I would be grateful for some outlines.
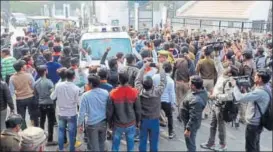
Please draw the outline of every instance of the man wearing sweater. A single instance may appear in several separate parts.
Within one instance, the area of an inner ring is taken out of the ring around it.
[[[13,66],[16,71],[16,73],[15,74],[11,76],[9,83],[10,92],[12,97],[15,93],[16,99],[17,111],[22,117],[24,121],[21,127],[23,129],[27,128],[26,127],[25,117],[26,111],[27,107],[30,115],[30,119],[34,121],[34,125],[38,127],[38,116],[36,115],[37,109],[36,105],[33,98],[34,96],[34,91],[33,89],[35,81],[31,74],[30,74],[25,71],[26,65],[25,61],[21,60],[16,61]]]
[[[77,105],[79,101],[80,95],[80,88],[76,86],[73,82],[74,78],[75,78],[75,74],[74,70],[70,69],[66,70],[66,75],[67,81],[61,82],[57,84],[54,91],[51,95],[51,99],[54,100],[58,99],[57,100],[56,106],[58,107],[59,111],[58,110],[59,122],[59,128],[58,139],[59,149],[60,151],[64,150],[64,135],[66,126],[68,125],[70,147],[70,151],[75,151],[76,132],[77,128]]]
[[[1,64],[1,73],[4,81],[5,79],[6,81],[6,77],[9,76],[10,76],[16,72],[14,68],[13,69],[13,65],[16,61],[16,59],[10,55],[10,50],[7,48],[5,48],[1,50],[1,59],[2,57]]]
[[[153,84],[153,81],[151,77],[148,76],[144,77],[145,69],[146,68],[150,67],[150,63],[148,62],[143,67],[139,72],[139,73],[136,78],[135,83],[135,87],[138,89],[139,93],[142,111],[141,116],[140,134],[140,138],[139,151],[146,151],[147,147],[147,139],[149,134],[150,146],[150,151],[158,151],[159,131],[160,126],[159,122],[161,106],[161,96],[163,92],[167,82],[166,77],[164,70],[160,69],[160,83],[156,88]]]
[[[246,121],[247,125],[246,124],[245,143],[245,150],[248,152],[259,152],[260,150],[260,142],[260,135],[264,127],[260,125],[261,118],[262,114],[264,114],[268,106],[270,106],[270,97],[272,100],[272,95],[270,90],[266,87],[266,85],[270,80],[271,76],[270,72],[266,69],[261,69],[257,71],[257,72],[254,79],[255,84],[255,88],[253,91],[246,93],[241,93],[241,88],[238,87],[235,80],[231,82],[235,86],[233,90],[233,94],[235,98],[235,100],[239,102],[243,102],[247,103],[246,115],[245,116]]]
[[[42,65],[37,67],[37,72],[40,78],[35,82],[34,89],[36,101],[38,101],[41,116],[40,119],[40,126],[43,130],[44,128],[46,117],[47,115],[48,123],[48,140],[47,145],[55,145],[58,143],[54,142],[53,141],[53,136],[54,122],[55,112],[53,100],[50,97],[50,95],[54,88],[52,81],[46,78],[47,68],[45,65]]]
[[[138,99],[138,93],[137,89],[133,88],[128,84],[129,78],[129,77],[126,71],[121,70],[118,75],[119,83],[122,84],[115,89],[111,91],[109,99],[110,99],[107,105],[107,120],[109,124],[109,126],[114,128],[113,140],[112,147],[112,151],[119,151],[119,147],[121,138],[123,133],[126,133],[127,145],[127,151],[133,151],[134,149],[134,139],[136,128],[140,120],[141,112],[141,105],[139,100]]]
[[[167,74],[167,84],[162,95],[161,96],[161,107],[165,113],[168,120],[168,128],[169,138],[172,139],[175,135],[173,129],[173,119],[172,110],[175,108],[176,102],[175,87],[173,79],[170,76],[171,70],[172,72],[172,67],[171,63],[167,62],[166,61],[163,65],[163,69]],[[153,76],[154,85],[157,86],[160,84],[160,74],[157,74]]]

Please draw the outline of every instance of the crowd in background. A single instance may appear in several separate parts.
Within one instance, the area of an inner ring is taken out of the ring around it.
[[[233,121],[236,128],[242,123],[247,125],[245,151],[259,151],[259,141],[263,126],[260,125],[260,120],[272,100],[270,80],[272,76],[272,37],[271,33],[259,39],[252,33],[238,33],[210,32],[195,30],[190,32],[186,29],[174,32],[169,28],[165,27],[161,29],[157,26],[142,33],[135,31],[130,26],[128,33],[131,37],[134,49],[140,54],[141,58],[137,58],[135,53],[123,54],[122,50],[113,57],[106,57],[112,48],[110,46],[105,50],[99,66],[79,67],[80,61],[80,53],[87,57],[90,52],[79,46],[81,29],[69,29],[62,33],[45,31],[41,38],[31,29],[25,30],[25,37],[16,37],[16,43],[12,45],[13,51],[6,44],[10,36],[8,30],[1,37],[1,89],[4,93],[0,95],[1,103],[1,144],[8,152],[20,149],[27,150],[44,150],[45,145],[50,146],[58,144],[58,150],[63,151],[69,144],[69,150],[73,151],[83,142],[80,136],[83,132],[87,143],[87,149],[93,151],[104,151],[107,137],[112,140],[111,150],[118,151],[124,133],[128,151],[134,151],[135,141],[139,141],[139,151],[146,151],[148,138],[151,151],[158,151],[160,127],[168,127],[168,134],[170,139],[175,138],[176,134],[173,123],[173,118],[183,122],[185,140],[188,151],[196,151],[196,135],[203,119],[207,119],[211,115],[210,135],[205,143],[201,144],[202,148],[222,151],[227,149],[225,124]],[[233,77],[247,76],[250,83],[248,88],[238,87]],[[33,127],[27,127],[26,120],[26,108],[28,110]],[[54,125],[58,125],[58,142],[53,140]],[[39,139],[34,140],[28,139],[35,133],[39,134]],[[36,127],[45,128],[46,118],[48,126],[47,130],[48,134]],[[25,132],[21,141],[18,133],[21,128]],[[215,142],[217,129],[219,133],[219,146]],[[7,119],[7,105],[12,112]],[[174,118],[173,114],[176,109],[179,114]],[[26,144],[36,144],[31,149]],[[88,68],[88,73],[83,72]]]

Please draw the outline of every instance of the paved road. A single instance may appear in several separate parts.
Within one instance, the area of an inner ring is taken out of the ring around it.
[[[187,151],[183,134],[183,124],[182,124],[175,119],[174,120],[174,128],[177,136],[173,139],[168,139],[167,135],[167,127],[161,127],[161,133],[160,137],[159,150],[162,151]],[[227,141],[228,151],[244,151],[245,137],[245,125],[241,125],[240,128],[236,129],[229,124],[226,125],[227,137]],[[204,149],[200,148],[200,144],[207,141],[209,136],[210,120],[212,119],[208,118],[210,119],[204,120],[202,121],[202,125],[197,134],[197,141],[196,139],[197,147],[197,151],[209,151]],[[265,129],[261,135],[261,141],[260,143],[261,147],[261,151],[272,151],[272,132],[270,132],[266,130]],[[126,146],[124,142],[122,142],[120,148],[121,152],[126,150]],[[57,145],[52,147],[47,147],[47,150],[53,151],[57,149]],[[54,139],[57,140],[57,127],[55,127],[54,131]],[[86,144],[83,144],[82,146],[77,149],[79,150],[86,150]],[[137,152],[138,148],[138,143],[136,143],[135,145],[135,149]],[[218,138],[218,134],[216,137],[216,145],[219,141]],[[108,141],[108,146],[111,147],[111,143],[112,142]],[[27,120],[29,120],[29,117],[27,116]],[[176,116],[176,114],[173,115]]]

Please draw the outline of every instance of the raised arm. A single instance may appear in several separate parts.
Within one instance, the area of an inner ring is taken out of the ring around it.
[[[145,66],[143,66],[139,71],[139,72],[135,80],[135,88],[138,89],[139,93],[143,88],[142,82],[143,80],[145,70]]]
[[[109,52],[111,49],[111,47],[108,47],[103,55],[101,60],[100,63],[101,64],[105,65],[105,61]]]
[[[159,70],[160,72],[160,84],[155,88],[155,92],[157,96],[161,96],[166,86],[167,82],[166,74],[164,70],[163,71],[162,66],[157,66],[161,69]]]

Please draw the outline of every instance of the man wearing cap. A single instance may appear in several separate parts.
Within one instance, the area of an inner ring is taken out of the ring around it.
[[[21,129],[20,128],[23,121],[22,117],[20,115],[16,114],[11,114],[7,119],[5,122],[6,126],[6,129],[3,130],[1,134],[0,147],[1,151],[18,151],[20,150],[20,146],[21,138],[19,134],[18,134]]]
[[[17,112],[21,115],[24,121],[22,125],[22,129],[26,128],[25,116],[26,112],[27,107],[30,115],[30,119],[34,121],[33,122],[35,126],[38,126],[38,116],[36,115],[37,105],[34,100],[34,83],[35,83],[34,79],[31,74],[30,74],[25,71],[26,67],[26,62],[23,60],[19,60],[13,64],[13,66],[16,71],[17,72],[10,77],[9,86],[11,94],[11,96],[15,95],[16,97]]]
[[[36,127],[30,127],[26,129],[20,134],[22,138],[21,145],[21,151],[34,151],[41,152],[46,151],[45,147],[47,142],[47,134],[43,129]]]
[[[159,63],[163,63],[167,61],[171,62],[169,63],[174,63],[174,59],[172,55],[169,51],[164,50],[160,50],[159,52],[158,50],[158,58],[159,62],[158,60]]]
[[[206,90],[204,90],[203,83],[203,81],[201,77],[197,75],[195,75],[190,78],[190,83],[189,83],[191,91],[185,98],[182,104],[182,107],[179,115],[183,121],[184,125],[184,135],[186,143],[187,149],[189,151],[196,151],[196,143],[195,145],[196,136],[197,132],[201,125],[202,117],[202,113],[204,109],[206,106],[208,98],[208,94]]]
[[[6,77],[9,76],[10,76],[16,72],[13,66],[13,65],[16,61],[16,60],[12,55],[11,57],[10,50],[11,49],[5,48],[1,50],[1,59],[2,57],[1,64],[1,72],[3,80],[6,80]]]

